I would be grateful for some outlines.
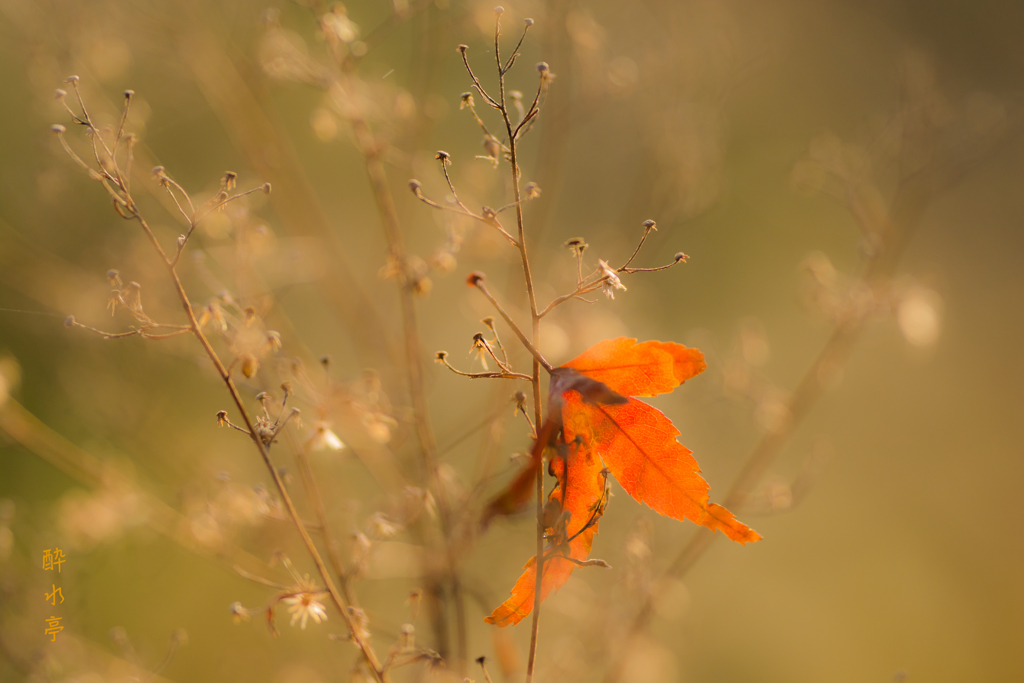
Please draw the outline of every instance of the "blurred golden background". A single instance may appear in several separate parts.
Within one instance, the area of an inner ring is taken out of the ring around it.
[[[613,569],[583,568],[542,607],[537,681],[608,680],[609,670],[632,682],[1007,681],[1024,679],[1024,510],[1018,498],[1024,478],[1024,230],[1024,148],[1020,134],[1024,6],[996,2],[647,0],[630,3],[526,0],[504,4],[506,55],[527,16],[535,19],[509,81],[530,104],[541,59],[556,74],[536,127],[521,146],[523,178],[542,190],[524,209],[533,271],[542,303],[573,288],[577,268],[565,240],[585,237],[588,265],[628,258],[649,218],[658,222],[636,265],[662,265],[684,250],[690,262],[629,280],[614,300],[567,303],[543,322],[541,350],[558,365],[607,337],[674,340],[703,350],[708,371],[653,403],[674,421],[710,483],[712,500],[722,500],[756,445],[780,433],[782,449],[736,514],[765,537],[749,547],[717,542],[679,581],[655,582],[697,530],[638,505],[617,486],[592,552]],[[215,197],[224,171],[235,171],[241,190],[273,184],[201,222],[179,268],[196,307],[255,307],[261,332],[277,331],[283,348],[235,336],[235,351],[259,357],[261,369],[241,387],[246,400],[293,380],[303,418],[272,452],[304,516],[313,519],[292,455],[295,443],[331,428],[347,447],[314,450],[309,457],[346,562],[363,573],[354,586],[382,658],[413,622],[417,645],[444,653],[456,681],[483,673],[460,661],[451,605],[438,621],[407,602],[432,560],[421,544],[431,522],[407,387],[398,288],[388,274],[388,248],[351,121],[367,121],[374,131],[408,250],[422,279],[417,301],[427,395],[448,494],[475,509],[511,478],[530,439],[509,401],[513,383],[465,379],[429,361],[442,348],[460,370],[480,370],[468,353],[488,303],[464,283],[469,271],[481,270],[517,315],[524,315],[519,255],[493,232],[419,203],[405,185],[413,177],[438,202],[448,193],[434,153],[450,152],[453,184],[470,208],[511,202],[506,165],[496,170],[460,97],[471,85],[455,47],[462,42],[486,86],[493,85],[493,2],[381,0],[326,7],[309,2],[0,2],[0,681],[246,680],[300,683],[350,679],[357,656],[339,614],[300,630],[281,606],[273,639],[260,612],[236,625],[230,606],[260,607],[274,593],[231,568],[291,580],[272,553],[285,551],[300,574],[316,574],[248,438],[216,424],[231,401],[194,339],[107,339],[64,325],[65,316],[110,332],[129,330],[130,315],[108,312],[110,268],[140,287],[147,314],[181,325],[181,307],[146,237],[69,158],[49,128],[59,122],[77,153],[90,154],[87,139],[53,94],[74,73],[94,119],[116,128],[126,88],[135,92],[126,128],[137,135],[133,188],[166,250],[184,224],[148,170],[158,163],[199,202]],[[522,681],[530,632],[528,621],[504,631],[484,624],[534,552],[535,522],[526,514],[496,523],[460,559],[467,625],[466,658],[487,655],[494,680]],[[320,87],[328,43],[322,25],[350,59],[345,89]],[[39,565],[43,548],[63,547],[62,605],[42,600],[55,579]],[[653,594],[655,611],[639,638],[624,638],[642,600]],[[416,663],[394,671],[398,682],[449,676]],[[791,397],[810,368],[814,382],[795,412]],[[66,628],[52,643],[44,620],[57,610]],[[834,345],[835,328],[855,330]]]

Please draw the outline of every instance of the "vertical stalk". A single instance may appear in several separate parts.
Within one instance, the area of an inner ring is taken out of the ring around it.
[[[366,121],[355,116],[350,121],[359,151],[362,155],[385,234],[391,258],[399,267],[400,278],[399,287],[405,353],[410,393],[417,435],[424,460],[427,480],[436,493],[443,536],[441,543],[444,549],[455,608],[458,658],[460,674],[465,672],[467,656],[467,635],[464,603],[460,581],[457,576],[456,561],[451,541],[452,522],[450,505],[439,475],[436,441],[429,415],[424,382],[423,356],[418,330],[417,315],[413,289],[414,283],[408,270],[406,254],[396,210],[381,157],[380,150]],[[439,649],[446,655],[447,629],[441,608],[439,612]],[[437,595],[444,593],[436,586],[430,593]]]
[[[526,243],[519,177],[519,171],[515,131],[506,107],[504,77],[505,73],[500,54],[500,11],[495,23],[495,54],[499,79],[499,105],[508,138],[509,155],[518,233],[517,237],[531,313],[531,342],[536,349],[538,341],[540,321]],[[532,683],[535,668],[540,620],[540,610],[544,555],[544,532],[543,521],[544,499],[544,467],[538,469],[536,484],[537,500],[536,523],[536,577],[531,635],[526,674],[526,683]],[[540,361],[534,356],[532,367],[531,384],[533,395],[535,425],[543,423],[540,384]]]

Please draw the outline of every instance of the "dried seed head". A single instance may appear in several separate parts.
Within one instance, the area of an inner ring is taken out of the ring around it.
[[[179,247],[183,247],[185,244],[187,239],[185,235],[184,234],[180,234],[177,239],[177,244],[178,242]]]
[[[66,127],[61,124],[53,124],[50,129],[54,133],[60,135],[66,132]]]
[[[261,190],[264,194],[269,195],[271,192],[271,183],[267,182],[262,185]]]
[[[235,188],[237,184],[237,173],[231,171],[227,171],[222,178],[222,185],[225,190],[231,190]]]
[[[585,249],[589,246],[582,237],[575,238],[570,238],[564,245],[574,252],[577,256],[581,256]]]
[[[475,104],[473,96],[471,92],[465,92],[461,94],[460,110],[468,106],[468,107],[472,108]]]
[[[291,381],[285,381],[281,383],[280,387],[286,397],[291,395],[293,390]]]
[[[229,422],[228,418],[228,414],[226,410],[222,410],[217,412],[216,416],[218,421],[219,426],[226,426]]]
[[[513,396],[513,401],[515,402],[514,415],[518,415],[521,411],[525,416],[527,413],[526,402],[527,398],[525,393],[521,391],[517,391]]]
[[[490,316],[484,318],[481,322],[486,326],[493,332],[495,331],[494,328],[495,318]]]
[[[493,224],[497,222],[497,214],[492,208],[487,206],[483,206],[481,210],[482,217],[489,223]]]
[[[460,44],[457,48],[457,52],[464,54],[468,49],[468,45],[462,44]]]
[[[447,357],[448,353],[445,351],[437,351],[435,358],[435,362],[444,363]]]
[[[331,362],[331,357],[328,355],[323,355],[319,360],[321,365],[326,368],[330,366]]]
[[[415,628],[413,624],[409,623],[404,623],[401,628],[400,647],[405,651],[413,649],[415,642]]]
[[[78,83],[80,79],[77,75],[72,75],[65,79],[65,82],[69,83],[76,84]]]
[[[689,259],[688,255],[682,252],[677,252],[674,257],[674,261],[677,263],[681,261],[685,262]]]
[[[64,325],[67,329],[71,327],[76,323],[74,315],[70,315],[65,318]]]
[[[109,269],[106,274],[109,282],[112,286],[121,286],[122,282],[118,270],[114,269]]]
[[[256,375],[260,365],[258,360],[253,354],[247,354],[243,356],[241,369],[244,376],[250,379]]]
[[[528,182],[525,186],[525,190],[527,199],[534,199],[540,196],[541,192],[541,188],[534,182]]]
[[[466,281],[468,286],[475,287],[484,282],[485,278],[484,274],[477,271],[472,271],[467,277]]]
[[[501,6],[496,6],[494,9],[494,13],[497,15],[501,15],[504,11],[504,8]]]
[[[534,24],[534,20],[531,18],[526,18],[525,21],[525,25],[526,27],[530,27]]]
[[[422,186],[420,182],[416,179],[410,179],[408,184],[410,189],[415,196],[420,197],[422,193]]]
[[[257,317],[257,312],[254,306],[247,306],[243,311],[247,325],[251,325],[255,321]]]
[[[67,94],[66,90],[60,89],[59,88],[55,90],[55,99],[60,99],[64,98]]]
[[[268,401],[270,397],[268,393],[264,391],[262,391],[255,396],[255,400],[261,403]]]
[[[650,219],[644,221],[643,226],[646,231],[657,230],[655,221]]]
[[[536,65],[536,69],[543,74],[549,70],[549,65],[545,62],[540,62]]]
[[[439,150],[436,154],[435,159],[442,161],[443,164],[447,164],[450,163],[450,155],[447,151]]]
[[[131,100],[135,93],[134,90],[128,89],[123,92],[124,97],[128,100]]]
[[[268,330],[266,333],[265,350],[273,352],[277,352],[282,348],[283,344],[280,333],[274,330]]]

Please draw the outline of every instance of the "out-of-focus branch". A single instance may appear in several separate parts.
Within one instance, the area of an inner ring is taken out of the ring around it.
[[[869,318],[869,313],[853,308],[836,326],[822,349],[807,369],[785,404],[785,417],[754,446],[723,502],[724,507],[734,509],[740,508],[774,462],[782,453],[798,427],[820,398],[832,379],[848,359]],[[904,177],[893,195],[886,224],[878,227],[879,246],[863,261],[858,282],[874,291],[884,289],[895,272],[900,258],[919,227],[933,198],[956,184],[964,175],[993,145],[995,139],[984,139],[959,158],[939,160]],[[676,556],[659,580],[655,581],[621,639],[615,641],[622,644],[611,656],[611,662],[604,679],[606,683],[612,683],[621,679],[626,647],[644,628],[653,615],[654,607],[667,580],[682,577],[701,559],[717,537],[715,533],[699,528]]]

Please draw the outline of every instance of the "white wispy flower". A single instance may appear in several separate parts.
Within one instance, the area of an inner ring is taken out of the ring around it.
[[[338,451],[343,449],[345,445],[341,440],[330,428],[328,423],[319,421],[316,425],[314,434],[311,443],[312,450],[326,450],[328,449]]]
[[[300,627],[304,630],[310,617],[318,624],[328,619],[326,609],[320,601],[327,593],[302,592],[296,595],[282,599],[288,607],[288,612],[292,615],[290,625],[294,626],[300,620]]]
[[[606,261],[602,260],[598,260],[599,267],[605,280],[602,285],[603,290],[607,298],[614,299],[614,290],[619,289],[625,291],[627,289],[622,283],[616,271],[610,267]]]

